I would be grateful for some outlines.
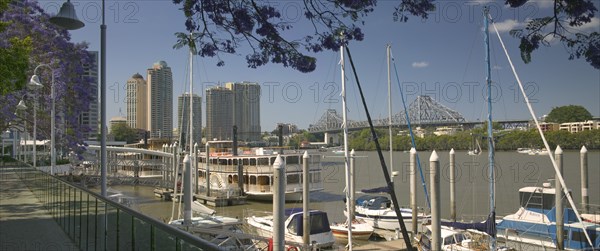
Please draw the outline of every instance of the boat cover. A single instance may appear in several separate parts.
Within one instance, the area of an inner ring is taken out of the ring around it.
[[[359,206],[369,209],[375,210],[379,209],[383,209],[390,208],[391,206],[391,200],[388,198],[384,196],[374,195],[365,195],[358,197],[356,200],[356,205]]]
[[[496,229],[495,216],[495,212],[493,212],[488,215],[486,221],[477,223],[450,222],[444,221],[441,222],[441,225],[447,226],[460,229],[472,229],[487,233],[489,235],[495,238],[497,230]]]
[[[310,234],[317,234],[331,231],[330,226],[326,212],[316,210],[312,210],[310,213],[310,225],[311,229]],[[292,218],[287,226],[287,227],[291,234],[298,236],[302,236],[303,232],[303,212],[302,208],[290,208],[285,210],[285,215]]]
[[[366,193],[389,193],[390,191],[388,187],[386,186],[382,187],[367,189],[362,189],[361,192]]]

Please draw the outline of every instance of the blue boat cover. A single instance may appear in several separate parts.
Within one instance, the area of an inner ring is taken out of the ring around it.
[[[460,229],[472,229],[487,233],[489,236],[496,237],[496,232],[497,232],[496,228],[495,217],[495,211],[492,211],[488,216],[486,220],[486,221],[478,223],[473,223],[453,222],[449,222],[443,221],[442,220],[441,225],[447,226]]]
[[[365,195],[358,197],[356,200],[356,205],[359,206],[374,210],[390,208],[391,206],[391,200],[388,198],[384,196],[376,195]]]
[[[310,211],[310,228],[311,226],[310,234],[317,234],[331,231],[330,226],[328,219],[327,213],[322,211],[312,210],[314,211]],[[303,212],[302,208],[290,208],[285,210],[286,217],[293,217],[287,227],[290,233],[297,236],[303,236]]]

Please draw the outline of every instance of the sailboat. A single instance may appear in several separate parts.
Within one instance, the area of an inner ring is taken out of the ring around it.
[[[461,223],[451,223],[445,224],[466,229],[478,229],[489,233],[490,250],[496,250],[496,229],[499,238],[503,240],[508,244],[517,243],[516,248],[520,250],[527,249],[542,250],[551,249],[582,250],[600,250],[600,226],[597,222],[583,221],[576,209],[570,195],[570,191],[566,189],[564,181],[555,160],[550,156],[551,161],[556,172],[557,181],[564,189],[564,193],[572,207],[562,209],[558,212],[563,212],[562,217],[557,217],[557,208],[554,203],[560,201],[556,197],[563,193],[545,182],[541,187],[526,187],[519,189],[520,207],[516,213],[504,217],[496,223],[493,217],[489,217],[486,222],[460,226]],[[530,112],[535,121],[545,146],[549,147],[538,123],[527,97],[524,93],[520,80],[517,76],[509,56],[504,49],[518,82]],[[491,216],[495,215],[493,208],[493,182],[490,182],[490,200]],[[490,171],[493,165],[493,143],[490,139]],[[485,20],[486,45],[488,44],[487,27],[489,15],[486,10]],[[558,231],[560,219],[564,220],[562,238]],[[491,114],[489,117],[488,132],[491,136]],[[556,153],[562,153],[561,148],[557,147]],[[490,180],[493,181],[493,172],[490,172]],[[505,47],[499,35],[498,36],[503,47]],[[489,59],[488,64],[488,77],[489,75]]]
[[[497,250],[496,243],[495,197],[495,184],[494,161],[494,145],[492,125],[491,79],[491,70],[489,50],[488,13],[488,9],[484,8],[484,30],[486,73],[488,111],[488,125],[487,129],[488,135],[488,155],[489,167],[488,171],[489,187],[489,207],[490,211],[485,222],[475,223],[449,222],[441,221],[442,227],[441,232],[445,232],[446,237],[441,240],[440,247],[430,247],[430,231],[423,234],[418,237],[418,246],[420,250],[490,250],[494,251]],[[482,243],[476,243],[471,239],[467,239],[461,238],[459,243],[458,236],[465,237],[464,231],[468,229],[473,229],[482,232],[488,239]]]
[[[475,145],[473,149],[468,151],[467,154],[468,155],[474,156],[476,155],[480,155],[482,151],[481,148],[480,144],[477,138],[475,138]]]
[[[373,189],[365,189],[361,192],[368,193],[372,193],[377,195],[363,195],[355,200],[355,217],[364,221],[368,224],[375,228],[395,231],[400,228],[396,211],[392,206],[392,201],[387,197],[379,194],[387,192],[387,188],[375,188]],[[390,171],[393,184],[393,177],[397,174],[393,170],[393,143],[391,139],[393,138],[392,127],[392,113],[391,90],[390,64],[391,58],[391,47],[389,44],[387,47],[388,77],[388,125],[390,156]],[[429,220],[429,216],[423,213],[417,213],[417,223],[412,222],[413,211],[409,208],[400,208],[400,214],[409,232],[412,228],[412,224],[418,224],[419,227],[424,223]]]
[[[194,159],[191,154],[186,154],[183,160],[183,165],[185,169],[182,173],[183,193],[175,195],[175,198],[179,198],[180,194],[184,203],[183,218],[180,218],[179,212],[175,218],[175,211],[180,212],[181,203],[176,209],[176,203],[180,203],[181,200],[177,199],[173,200],[172,215],[171,219],[167,224],[190,232],[219,246],[224,250],[255,250],[252,240],[246,237],[238,238],[237,234],[243,234],[241,227],[244,223],[235,217],[215,216],[215,211],[210,209],[203,205],[193,201],[192,188],[192,170],[194,170]],[[195,47],[193,41],[193,34],[190,34],[188,42],[189,47],[190,81],[189,110],[190,114],[189,119],[189,138],[187,142],[189,153],[193,152],[193,121],[192,116],[193,112],[193,56],[195,53]],[[174,192],[181,191],[180,182],[175,182]],[[184,144],[179,144],[182,150],[186,149]],[[182,135],[179,142],[184,140]],[[198,214],[195,218],[193,212]],[[174,171],[179,174],[179,169]],[[178,158],[178,156],[173,157]]]
[[[331,225],[330,227],[334,235],[339,238],[343,238],[348,240],[348,247],[350,251],[352,249],[353,238],[365,240],[371,236],[374,230],[372,226],[362,219],[355,218],[354,213],[354,172],[354,149],[350,154],[348,151],[348,138],[347,115],[346,90],[345,77],[345,69],[344,46],[343,44],[340,49],[341,83],[342,110],[343,128],[343,140],[344,138],[343,149],[346,178],[346,207],[345,212],[350,212],[346,214],[347,218],[345,222]]]

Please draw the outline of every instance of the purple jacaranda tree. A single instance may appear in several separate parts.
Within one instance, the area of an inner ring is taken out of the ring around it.
[[[41,90],[35,91],[24,89],[13,91],[0,96],[0,129],[4,131],[12,125],[22,128],[22,120],[28,121],[28,132],[32,132],[34,99],[33,93],[37,93],[37,113],[38,139],[50,139],[51,84],[52,72],[55,78],[54,82],[56,106],[56,131],[57,147],[64,150],[70,150],[79,153],[83,150],[83,139],[82,134],[90,130],[87,125],[80,123],[81,114],[89,109],[90,101],[93,94],[89,83],[93,80],[84,76],[84,65],[90,65],[94,63],[90,55],[86,50],[88,45],[83,43],[77,44],[70,42],[70,36],[68,32],[54,25],[49,22],[50,16],[41,9],[36,1],[30,0],[10,1],[6,11],[1,14],[0,21],[5,21],[9,23],[0,34],[0,41],[8,41],[12,38],[31,39],[31,48],[28,67],[21,69],[11,69],[15,71],[24,71],[27,76],[32,76],[35,67],[41,64],[47,64],[53,71],[46,67],[41,67],[36,72],[44,86]],[[22,99],[27,100],[27,110],[16,112],[16,104]],[[7,46],[1,42],[0,46]]]
[[[299,3],[296,7],[302,9],[304,15],[297,20],[304,20],[311,29],[307,30],[294,27],[300,22],[291,22],[284,17],[286,8],[281,8],[287,1],[231,0],[173,0],[174,4],[180,4],[186,18],[185,26],[189,32],[194,32],[198,54],[204,57],[217,57],[219,66],[225,65],[219,54],[239,54],[238,49],[243,46],[251,47],[245,58],[249,67],[254,68],[270,63],[281,64],[286,67],[291,67],[301,72],[312,72],[316,66],[316,58],[309,55],[327,50],[337,51],[342,43],[353,41],[362,41],[366,34],[360,29],[365,22],[367,16],[376,12],[377,0],[307,0],[295,2]],[[586,33],[579,30],[581,26],[592,23],[597,8],[592,0],[507,0],[503,3],[509,8],[529,8],[525,4],[533,5],[552,1],[553,5],[551,15],[543,17],[526,20],[525,28],[512,30],[511,34],[520,41],[520,50],[523,61],[527,63],[531,61],[531,54],[542,45],[548,46],[553,45],[548,41],[557,40],[566,48],[570,59],[583,58],[595,68],[600,69],[600,34],[596,32]],[[426,19],[429,13],[435,10],[437,1],[431,0],[394,0],[395,8],[378,9],[379,15],[388,15],[395,21],[406,22],[410,15]],[[477,4],[483,6],[492,1],[455,1],[460,4]],[[179,40],[175,47],[181,47],[185,40]]]

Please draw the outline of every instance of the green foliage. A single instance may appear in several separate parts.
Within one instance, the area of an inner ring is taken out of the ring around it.
[[[29,66],[29,56],[32,46],[30,36],[23,39],[12,37],[8,39],[9,47],[0,47],[0,95],[4,95],[13,91],[22,89],[24,86],[27,79],[26,71]],[[0,0],[0,13],[4,13],[4,11],[8,9],[8,5],[11,0]],[[0,22],[0,31],[2,33],[11,22]]]
[[[29,56],[32,46],[30,37],[20,39],[16,37],[11,37],[9,41],[10,46],[6,48],[0,48],[0,95],[4,95],[13,91],[22,89],[24,87],[27,80],[27,75],[26,73],[29,66]]]
[[[126,124],[124,123],[118,123],[111,126],[111,132],[114,136],[116,141],[126,141],[129,145],[129,143],[133,143],[136,141],[137,137],[137,131]]]
[[[56,165],[63,165],[68,164],[70,163],[69,159],[57,159],[56,161]]]
[[[479,140],[482,149],[487,149],[487,135],[475,133],[476,129],[457,133],[453,135],[446,135],[438,136],[432,135],[421,138],[415,138],[416,145],[418,151],[443,150],[448,150],[452,148],[456,150],[468,150],[473,148],[473,139],[475,138]],[[545,136],[548,141],[550,148],[554,149],[558,144],[564,149],[579,149],[584,145],[589,149],[600,149],[600,130],[590,130],[577,133],[570,133],[566,131],[556,131],[546,132]],[[522,147],[535,148],[543,148],[544,146],[540,136],[535,129],[524,131],[513,131],[505,132],[495,135],[495,144],[496,150],[501,150],[512,151]],[[350,148],[363,151],[375,151],[376,149],[368,128],[350,135]],[[393,147],[395,151],[406,151],[411,149],[411,140],[409,136],[394,136],[393,143]],[[389,150],[389,143],[387,134],[378,131],[379,139],[383,150]]]
[[[590,120],[592,119],[592,116],[588,110],[581,106],[577,105],[567,105],[569,106],[564,106],[553,108],[551,112],[550,112],[545,120],[547,122],[561,123],[574,122],[578,122]]]
[[[312,134],[307,131],[302,131],[302,132],[295,135],[291,137],[288,143],[288,146],[295,147],[299,148],[301,143],[304,141],[312,142],[316,142],[319,141],[316,136]]]

